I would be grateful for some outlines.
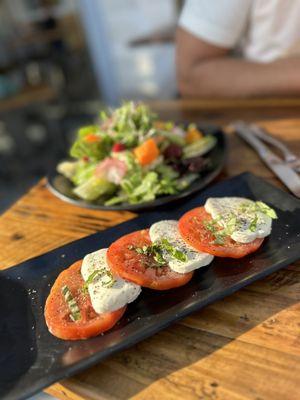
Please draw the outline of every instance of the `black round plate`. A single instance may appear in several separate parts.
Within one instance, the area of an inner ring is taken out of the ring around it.
[[[86,201],[81,199],[74,194],[73,191],[74,186],[69,180],[58,173],[55,168],[50,173],[47,178],[47,186],[52,193],[62,200],[81,207],[102,210],[120,210],[141,211],[153,209],[181,199],[191,195],[199,191],[205,187],[217,177],[223,168],[225,161],[227,150],[226,140],[224,132],[219,128],[210,126],[206,127],[199,126],[199,129],[206,134],[213,134],[217,139],[217,145],[212,149],[208,155],[211,161],[212,167],[209,171],[199,175],[199,178],[192,183],[187,189],[174,195],[168,195],[159,197],[152,201],[136,204],[131,204],[125,203],[112,206],[106,206],[102,203],[95,201]]]

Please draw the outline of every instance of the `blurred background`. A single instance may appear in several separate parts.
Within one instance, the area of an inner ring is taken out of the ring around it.
[[[174,50],[174,38],[175,28],[183,1],[173,0],[79,0],[0,0],[0,209],[1,213],[29,187],[44,175],[64,154],[78,127],[91,121],[103,106],[115,106],[123,99],[136,99],[143,100],[176,98]]]

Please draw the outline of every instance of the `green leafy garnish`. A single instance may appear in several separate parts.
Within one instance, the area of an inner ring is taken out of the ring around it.
[[[166,239],[162,239],[160,245],[162,248],[164,250],[170,255],[180,261],[185,262],[189,259],[188,258],[186,254],[178,249],[174,246]]]
[[[224,228],[227,235],[231,235],[236,229],[239,223],[237,216],[234,214],[232,212],[229,218],[227,222],[226,220],[226,227]]]
[[[252,232],[256,232],[255,231],[257,227],[258,219],[258,217],[256,213],[254,218],[251,222],[249,226],[249,230]]]
[[[159,247],[155,247],[153,250],[153,256],[155,261],[160,265],[165,265],[166,263],[166,262],[163,256],[160,248]]]
[[[218,230],[216,226],[216,221],[212,220],[210,221],[206,220],[202,222],[204,223],[203,224],[205,228],[213,234],[215,234]]]
[[[183,189],[183,184],[178,173],[169,166],[164,164],[159,164],[152,170],[147,170],[136,163],[136,162],[132,154],[128,153],[125,160],[128,170],[126,175],[121,182],[120,185],[121,190],[117,194],[117,196],[111,198],[104,204],[111,205],[126,202],[133,204],[154,200],[157,196],[165,194],[174,194]],[[187,179],[187,187],[191,182],[188,175],[185,178]]]
[[[81,319],[81,315],[80,310],[74,297],[73,297],[71,292],[68,286],[64,285],[61,290],[65,300],[68,305],[70,312],[70,318],[75,322]]]
[[[255,232],[260,219],[258,212],[262,213],[268,216],[273,219],[277,218],[276,212],[270,207],[266,204],[260,201],[254,202],[249,202],[242,203],[237,211],[237,214],[233,212],[228,215],[225,219],[220,215],[214,219],[207,221],[203,221],[203,224],[207,230],[211,232],[215,238],[213,243],[223,245],[225,240],[226,236],[231,236],[234,232],[242,227],[245,222],[243,216],[239,214],[245,214],[249,217],[253,218],[250,222],[248,228],[251,232]],[[218,224],[221,220],[222,225]]]
[[[106,113],[102,112],[100,117],[104,124],[109,123],[109,129],[111,130],[114,141],[122,143],[128,148],[134,147],[144,141],[149,131],[153,126],[153,121],[157,118],[155,114],[152,113],[147,105],[140,103],[135,104],[134,102],[124,102],[121,107],[114,110],[110,110]]]
[[[157,242],[147,246],[146,245],[142,247],[128,246],[128,249],[134,250],[139,254],[147,255],[148,256],[152,256],[159,266],[162,266],[166,264],[166,260],[164,258],[164,251],[173,257],[180,261],[184,262],[188,259],[186,254],[178,249],[174,246],[166,239],[163,239],[159,242]]]
[[[203,224],[206,229],[211,232],[215,239],[214,239],[213,243],[216,244],[220,245],[224,245],[225,241],[225,237],[228,236],[228,233],[226,229],[224,227],[222,230],[218,224],[218,223],[221,219],[221,217],[219,215],[218,217],[209,221],[203,221]]]
[[[254,202],[241,204],[240,211],[243,212],[247,212],[251,213],[260,212],[268,216],[273,219],[277,219],[278,218],[276,213],[275,210],[268,206],[268,205],[261,201],[256,201]]]
[[[263,202],[261,201],[257,201],[255,202],[257,209],[257,211],[259,211],[270,217],[272,219],[276,219],[278,218],[276,213],[274,209],[273,209]]]
[[[106,277],[109,279],[106,281],[101,280],[101,285],[104,287],[109,288],[113,286],[115,282],[115,280],[111,272],[105,268],[101,268],[101,269],[94,270],[89,276],[87,280],[85,282],[83,286],[83,292],[86,293],[88,292],[88,286],[92,283],[94,282],[95,278],[101,277]]]
[[[220,234],[216,234],[218,235],[215,235],[215,239],[213,243],[219,245],[224,245],[225,241],[225,235]]]
[[[77,133],[77,137],[70,150],[70,156],[77,159],[88,158],[93,164],[103,159],[108,156],[112,146],[113,142],[112,138],[106,133],[101,131],[100,128],[94,125],[90,125],[79,129]],[[91,142],[86,140],[87,136],[91,134],[99,138],[99,141]]]
[[[166,264],[166,263],[162,255],[162,248],[157,244],[147,245],[149,246],[138,247],[130,246],[129,249],[133,249],[134,250],[139,254],[141,254],[149,256],[153,256],[154,259],[158,265],[150,265],[153,267],[162,266]]]

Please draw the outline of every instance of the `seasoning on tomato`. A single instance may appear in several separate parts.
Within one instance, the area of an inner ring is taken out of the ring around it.
[[[134,232],[126,235],[115,241],[109,248],[107,254],[107,261],[112,272],[116,275],[142,286],[157,290],[165,290],[181,286],[187,283],[193,277],[193,272],[187,273],[179,273],[172,271],[150,240],[149,229]]]
[[[189,211],[182,216],[179,221],[179,230],[184,240],[196,249],[200,251],[205,252],[220,257],[241,258],[257,250],[263,242],[263,238],[258,238],[249,243],[240,243],[235,241],[228,235],[224,234],[222,227],[216,224],[213,220],[210,214],[206,212],[204,207],[199,207]]]
[[[44,311],[46,323],[50,332],[55,336],[61,339],[70,340],[86,339],[100,334],[112,328],[123,315],[127,306],[112,312],[97,314],[93,308],[88,294],[83,289],[85,283],[81,274],[81,267],[82,261],[77,261],[67,269],[60,273],[55,282],[46,301],[45,309]]]

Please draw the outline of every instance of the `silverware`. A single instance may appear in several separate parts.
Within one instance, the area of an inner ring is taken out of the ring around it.
[[[300,172],[300,157],[298,157],[292,152],[289,149],[286,145],[279,140],[270,135],[266,130],[255,124],[250,124],[249,126],[255,135],[259,138],[263,140],[263,141],[272,145],[281,151],[284,158],[284,160],[289,166],[295,170],[295,171]]]
[[[300,178],[298,174],[287,164],[279,157],[275,154],[255,135],[250,127],[245,123],[241,121],[238,121],[234,123],[233,122],[232,126],[237,134],[249,144],[254,148],[260,157],[264,162],[277,176],[288,188],[295,196],[300,198]]]

